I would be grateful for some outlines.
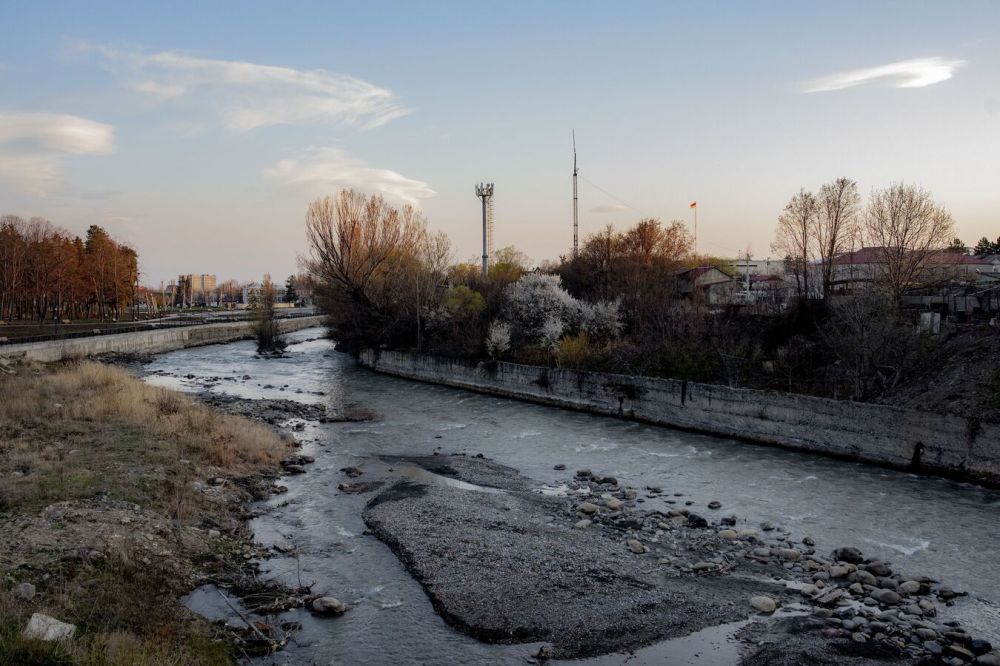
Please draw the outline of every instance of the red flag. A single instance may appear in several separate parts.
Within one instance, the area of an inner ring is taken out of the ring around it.
[[[693,201],[689,206],[689,208],[696,208],[697,206],[697,201]]]

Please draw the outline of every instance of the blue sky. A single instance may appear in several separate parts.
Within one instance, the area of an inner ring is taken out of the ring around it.
[[[303,216],[309,200],[349,185],[420,204],[434,226],[451,235],[458,260],[478,254],[478,204],[472,188],[480,180],[496,181],[497,244],[514,244],[538,261],[567,252],[571,239],[571,128],[576,128],[581,168],[581,234],[609,225],[627,226],[643,215],[690,221],[689,201],[699,200],[699,250],[723,255],[751,250],[766,257],[779,209],[793,192],[845,175],[857,179],[863,192],[900,180],[922,184],[950,209],[966,242],[1000,233],[1000,2],[756,3],[576,2],[276,3],[0,2],[0,64],[0,212],[45,216],[74,232],[99,223],[138,248],[146,278],[154,284],[184,271],[239,278],[292,273],[304,247]]]

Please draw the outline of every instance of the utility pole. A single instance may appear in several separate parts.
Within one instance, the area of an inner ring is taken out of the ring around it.
[[[573,129],[573,183],[573,258],[577,257],[578,253],[578,177],[577,158],[575,142],[575,129]]]

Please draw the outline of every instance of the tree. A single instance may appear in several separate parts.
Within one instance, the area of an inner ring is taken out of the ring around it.
[[[771,245],[774,251],[794,262],[796,274],[801,274],[802,282],[799,288],[799,296],[810,297],[809,272],[810,261],[813,255],[813,244],[817,234],[817,228],[820,206],[816,196],[802,188],[786,205],[779,217],[776,233],[776,241]]]
[[[821,186],[817,199],[817,212],[812,234],[815,241],[821,268],[823,299],[829,298],[834,275],[834,261],[835,257],[851,249],[858,232],[858,221],[860,202],[856,182],[847,178],[839,178]]]
[[[945,250],[947,252],[953,254],[965,255],[969,253],[969,249],[960,238],[954,238]]]
[[[352,190],[344,190],[335,196],[316,200],[309,206],[306,224],[310,255],[303,263],[315,282],[318,302],[330,316],[333,333],[344,348],[354,352],[365,346],[375,346],[393,341],[402,343],[413,338],[414,327],[407,323],[417,316],[411,285],[414,271],[422,270],[421,245],[426,239],[426,221],[411,205],[398,209],[390,205],[380,196],[371,196]]]
[[[873,248],[879,273],[874,279],[891,295],[894,304],[898,306],[903,292],[927,276],[927,272],[953,236],[953,221],[947,210],[934,202],[929,192],[917,186],[898,183],[885,189],[873,191],[865,214],[864,231],[865,242]]]
[[[281,335],[276,317],[277,289],[269,274],[265,274],[263,278],[253,312],[254,331],[257,342],[258,353],[273,353],[282,351],[287,346]]]
[[[981,256],[997,254],[1000,254],[1000,236],[995,243],[991,243],[988,238],[984,236],[978,242],[972,252],[974,255]]]
[[[296,276],[292,275],[289,275],[286,280],[285,284],[284,301],[287,303],[296,303],[299,299],[296,287]]]

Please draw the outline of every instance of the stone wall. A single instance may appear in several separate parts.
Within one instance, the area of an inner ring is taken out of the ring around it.
[[[68,358],[82,357],[107,353],[157,353],[202,345],[229,342],[253,337],[252,322],[241,321],[178,327],[144,331],[21,344],[9,344],[0,346],[0,357],[9,357],[42,362],[50,362]],[[322,315],[278,320],[281,332],[290,332],[321,325],[323,321]]]
[[[478,363],[392,351],[365,350],[359,362],[379,372],[498,395],[669,426],[918,471],[945,475],[1000,485],[1000,424],[968,418],[902,409],[889,406],[833,400],[788,393],[733,388],[668,379],[619,375],[493,362]]]

